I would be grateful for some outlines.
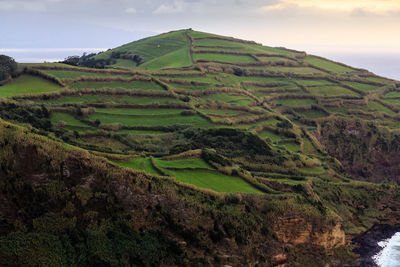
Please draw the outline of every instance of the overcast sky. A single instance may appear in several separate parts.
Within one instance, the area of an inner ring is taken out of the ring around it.
[[[153,0],[0,0],[0,53],[7,48],[109,48],[150,35],[172,30],[187,28],[253,40],[268,45],[292,48],[320,54],[333,53],[375,53],[400,54],[400,0],[169,0],[165,1]]]

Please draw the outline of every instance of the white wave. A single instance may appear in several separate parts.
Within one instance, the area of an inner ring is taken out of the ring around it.
[[[380,242],[378,244],[382,249],[377,255],[373,256],[373,258],[376,264],[381,267],[400,267],[400,232],[398,232],[390,238]]]

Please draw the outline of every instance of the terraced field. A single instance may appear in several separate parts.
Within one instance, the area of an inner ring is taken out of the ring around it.
[[[139,56],[143,61],[139,64],[127,58],[115,58],[112,64],[103,69],[92,69],[58,63],[24,64],[25,73],[0,88],[0,97],[36,110],[45,108],[49,114],[45,119],[51,123],[51,138],[59,138],[70,144],[104,155],[116,164],[160,176],[168,176],[182,183],[222,193],[279,193],[279,187],[272,189],[266,181],[272,180],[285,186],[292,177],[301,176],[305,181],[310,175],[316,179],[326,179],[326,169],[335,172],[319,139],[314,137],[323,122],[346,116],[369,122],[377,118],[392,131],[400,129],[400,83],[377,76],[372,73],[298,51],[263,46],[254,42],[188,30],[182,30],[151,37],[119,47],[97,55],[95,59],[112,59],[116,52]],[[164,157],[179,155],[193,149],[201,151],[194,156],[178,156],[172,160]],[[235,152],[230,144],[231,139],[244,146]],[[264,149],[256,152],[246,146],[248,141]],[[278,162],[272,161],[277,155],[282,159]],[[287,178],[273,179],[280,175]]]

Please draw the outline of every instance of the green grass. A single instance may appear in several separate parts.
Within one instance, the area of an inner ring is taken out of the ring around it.
[[[393,104],[400,105],[400,99],[384,99],[386,103],[387,102]]]
[[[156,69],[175,68],[191,66],[193,63],[191,59],[189,51],[186,46],[182,48],[164,55],[149,61],[141,65],[140,67],[147,69]]]
[[[154,109],[156,108],[150,109],[139,109],[117,108],[98,108],[97,110],[96,108],[96,113],[108,114],[115,115],[122,115],[143,116],[162,116],[179,115],[182,111],[183,110],[177,109]]]
[[[161,113],[158,111],[154,112],[150,110],[146,109],[134,109],[136,110],[128,109],[124,110],[102,109],[97,109],[96,113],[88,116],[87,119],[94,121],[98,119],[101,123],[105,124],[116,123],[120,123],[125,126],[168,126],[181,124],[190,125],[198,127],[213,127],[213,124],[204,118],[197,115],[187,116],[183,116],[178,113]]]
[[[124,45],[119,47],[103,53],[96,56],[96,58],[110,58],[113,51],[118,52],[129,52],[135,55],[139,55],[143,58],[144,62],[149,62],[154,59],[158,58],[176,51],[185,46],[188,52],[189,46],[188,39],[184,34],[184,30],[179,31],[171,32],[159,35],[146,38],[133,42]]]
[[[68,87],[74,89],[95,89],[114,88],[135,89],[157,90],[166,90],[159,85],[153,82],[135,81],[131,81],[133,82],[82,82],[69,84]]]
[[[235,115],[243,113],[243,111],[227,110],[223,109],[215,110],[217,109],[212,109],[210,110],[200,110],[204,113],[208,115],[213,115],[228,116]]]
[[[269,131],[265,130],[267,131],[263,131],[257,135],[262,138],[268,138],[273,142],[277,142],[281,140],[282,140],[283,137],[270,131]]]
[[[234,104],[239,105],[247,105],[253,102],[254,102],[254,100],[246,96],[230,94],[224,94],[220,93],[218,94],[214,94],[203,97],[201,98],[207,100],[217,101]]]
[[[266,67],[261,67],[264,69],[276,72],[290,73],[307,75],[316,74],[320,74],[324,73],[319,70],[313,68],[307,67],[274,67],[268,66]]]
[[[394,82],[390,80],[385,78],[379,77],[369,77],[367,78],[366,79],[371,81],[385,84],[389,83],[389,84]]]
[[[258,59],[262,61],[263,62],[272,62],[270,63],[279,62],[297,62],[294,60],[281,57],[273,57],[267,56],[269,57],[263,56],[258,56]]]
[[[73,116],[69,114],[60,112],[52,112],[50,118],[50,119],[53,124],[57,124],[58,122],[63,121],[65,122],[67,126],[77,127],[82,128],[94,128],[78,120]]]
[[[294,142],[289,142],[291,143],[286,143],[282,145],[289,151],[292,152],[298,152],[300,149],[300,145],[298,143]]]
[[[303,138],[304,145],[303,149],[303,153],[308,154],[315,155],[319,153],[317,151],[311,142],[308,138]]]
[[[168,160],[158,159],[159,158],[155,159],[156,163],[156,166],[163,168],[185,169],[192,168],[213,170],[215,169],[211,166],[201,158],[190,158],[180,159]]]
[[[19,95],[32,94],[37,94],[57,91],[62,89],[62,87],[54,83],[37,76],[27,75],[24,74],[14,79],[9,83],[3,86],[0,86],[0,97],[11,97]]]
[[[261,54],[263,53],[268,54],[285,55],[290,56],[294,54],[294,52],[278,48],[271,47],[254,44],[248,44],[236,42],[228,39],[223,40],[207,39],[196,39],[195,42],[195,46],[219,46],[233,48],[237,49],[232,49],[214,48],[217,50],[233,51],[237,51],[249,53],[254,53]],[[197,49],[202,49],[201,47]]]
[[[199,170],[165,170],[168,174],[174,177],[179,181],[185,183],[192,184],[200,188],[209,189],[217,192],[226,193],[235,193],[239,192],[246,193],[262,194],[263,192],[257,189],[238,177],[229,176],[219,173],[215,171]]]
[[[112,161],[116,164],[120,166],[131,168],[137,170],[142,170],[149,174],[160,175],[160,174],[153,166],[151,162],[150,158],[134,158],[126,161]]]
[[[331,82],[327,80],[316,80],[298,79],[292,80],[300,85],[307,86],[319,86],[332,85],[332,82]]]
[[[358,94],[350,90],[343,87],[334,85],[335,86],[324,86],[312,87],[308,88],[311,94],[321,96],[359,96]]]
[[[276,100],[276,103],[286,107],[302,107],[309,106],[317,103],[316,102],[316,101],[312,99],[280,99]]]
[[[74,79],[82,77],[118,77],[129,78],[132,76],[126,75],[116,74],[96,73],[82,71],[64,70],[40,70],[43,72],[50,75],[60,79]]]
[[[303,60],[306,62],[317,67],[333,72],[338,73],[342,73],[355,71],[352,69],[333,62],[316,57],[312,56],[308,56]]]
[[[118,131],[119,134],[136,135],[159,135],[164,134],[166,133],[162,131],[148,130],[131,130],[123,129]]]
[[[78,103],[82,104],[97,103],[122,104],[148,105],[155,104],[163,104],[176,103],[180,103],[181,101],[176,99],[170,98],[143,97],[129,96],[120,96],[98,95],[92,95],[88,96],[80,96],[62,97],[58,99],[54,99],[48,100],[38,101],[39,103],[48,104],[71,104]]]
[[[297,112],[299,114],[303,117],[308,118],[318,118],[327,116],[329,115],[324,112],[319,110],[316,110],[312,109],[312,110]]]
[[[349,85],[357,89],[361,90],[365,92],[375,91],[379,89],[379,87],[377,86],[355,82],[349,82],[345,81],[347,82],[343,82],[344,84]]]
[[[219,54],[211,54],[213,53],[208,54],[204,53],[199,53],[201,54],[194,54],[194,59],[195,61],[202,60],[213,61],[217,61],[229,63],[250,63],[255,62],[257,61],[253,58],[249,56],[239,55]]]
[[[217,36],[217,35],[209,33],[208,33],[197,31],[190,30],[189,32],[188,30],[188,34],[193,38],[200,38],[213,36]]]
[[[208,74],[206,75],[193,76],[177,77],[165,77],[173,80],[184,81],[189,82],[194,81],[206,83],[212,84],[216,85],[214,84],[221,83],[214,78],[218,75],[212,75]],[[169,73],[168,71],[167,73]]]
[[[191,84],[185,85],[187,84],[172,83],[168,83],[169,86],[173,88],[179,89],[190,90],[205,90],[211,88],[215,88],[215,85],[211,84],[203,84],[199,85]]]
[[[321,166],[314,166],[316,167],[308,168],[300,168],[301,172],[306,173],[304,174],[315,175],[319,175],[324,173],[325,171],[325,169]]]
[[[383,98],[400,98],[400,91],[391,91],[393,92],[389,92],[383,96],[385,97]]]
[[[384,106],[377,102],[373,101],[369,101],[367,106],[362,108],[363,111],[372,112],[374,112],[379,111],[377,112],[382,112],[386,113],[390,115],[395,115],[397,114],[388,108]]]

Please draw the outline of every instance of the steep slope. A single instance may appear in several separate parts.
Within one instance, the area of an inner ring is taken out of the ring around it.
[[[117,62],[110,67],[116,67],[135,68],[138,66],[145,69],[155,69],[192,66],[192,62],[189,54],[190,44],[186,31],[183,30],[179,31],[175,31],[139,40],[107,51],[96,56],[95,58],[103,59],[112,58]],[[134,55],[140,57],[140,61],[133,60]],[[132,59],[125,59],[123,58],[131,55]]]
[[[310,186],[305,194],[280,196],[224,195],[202,192],[168,179],[116,167],[104,159],[75,148],[65,148],[61,143],[35,135],[25,128],[0,121],[1,165],[0,253],[3,266],[31,266],[43,264],[63,266],[78,265],[123,265],[128,263],[142,266],[198,264],[213,265],[252,265],[271,266],[288,262],[292,265],[307,266],[319,266],[329,263],[339,266],[356,261],[355,255],[349,252],[339,217],[315,207],[311,200],[312,190],[322,191],[321,199],[344,212],[349,212],[360,203],[345,204],[332,202],[331,197],[352,198],[350,194],[363,194],[370,209],[376,209],[374,216],[384,215],[377,208],[381,205],[394,205],[389,201],[400,196],[391,188],[382,189],[372,186],[360,186],[343,185],[340,191],[330,193],[318,183]],[[327,256],[326,249],[334,253]]]

